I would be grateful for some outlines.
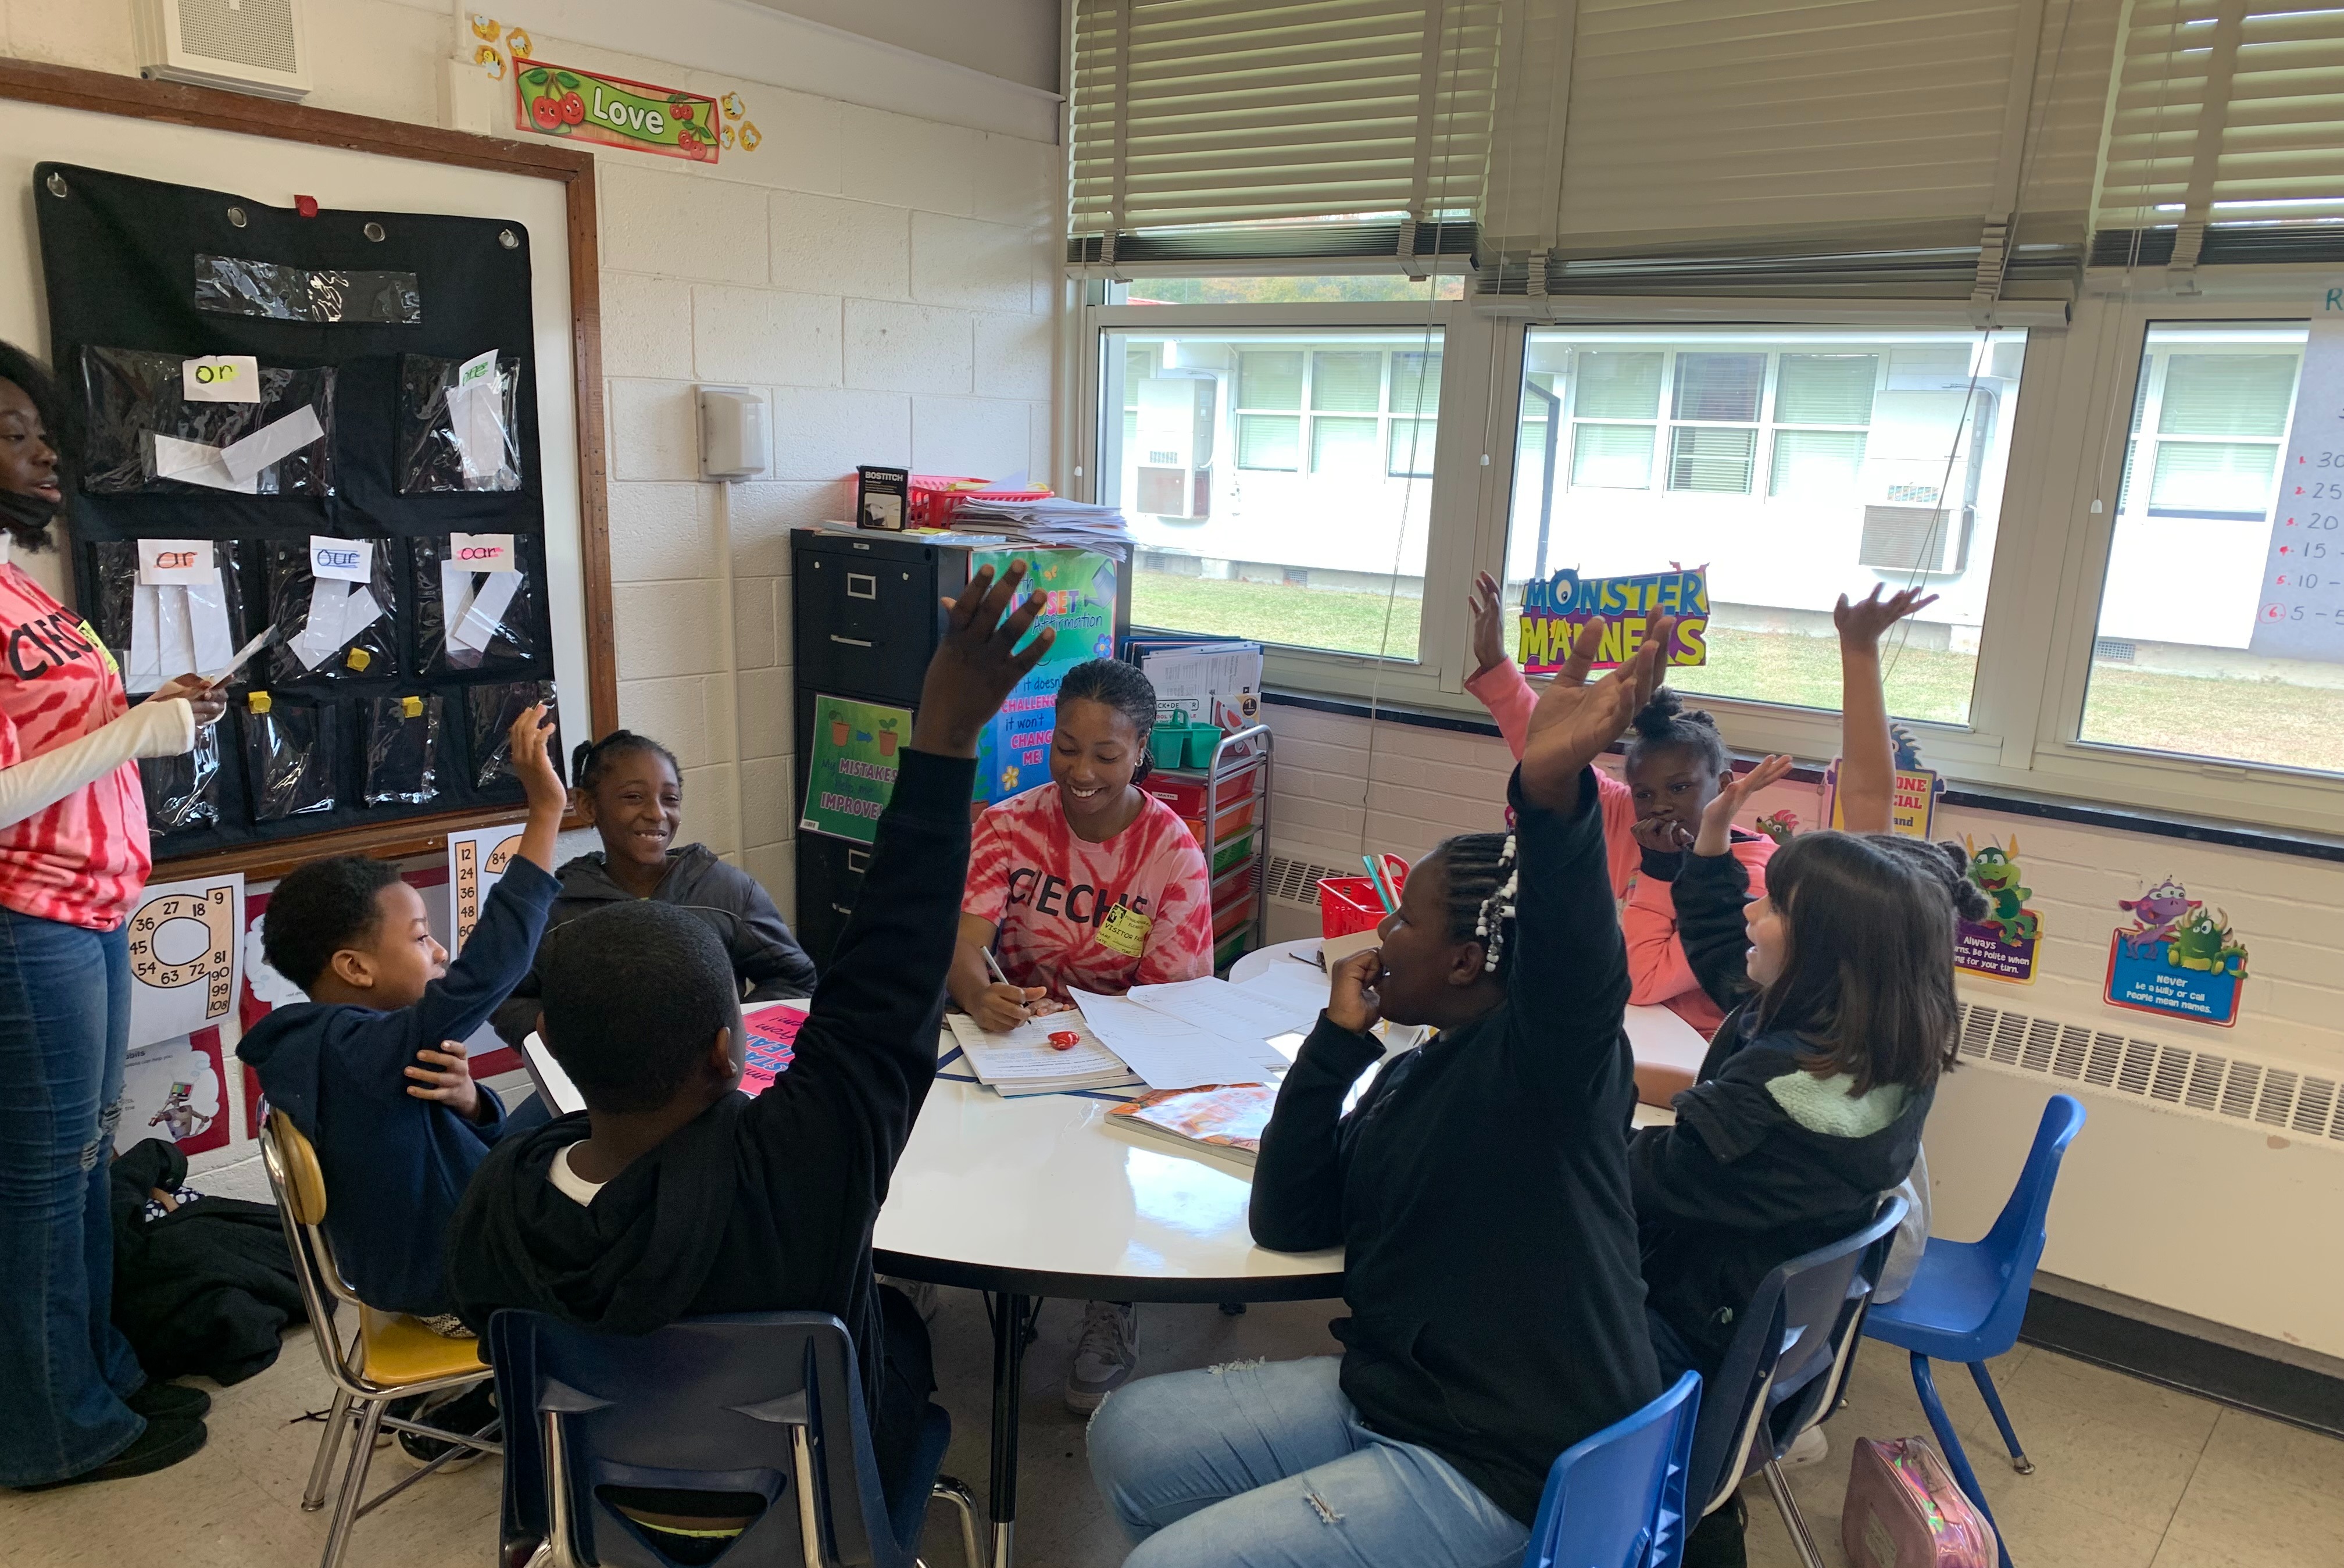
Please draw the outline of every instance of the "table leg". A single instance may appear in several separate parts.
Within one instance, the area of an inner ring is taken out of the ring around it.
[[[1031,1298],[1013,1293],[988,1293],[987,1303],[995,1340],[994,1390],[988,1507],[993,1533],[992,1568],[1011,1568],[1015,1507],[1022,1364],[1039,1307]]]

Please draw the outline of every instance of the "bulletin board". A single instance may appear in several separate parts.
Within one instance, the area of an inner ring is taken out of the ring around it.
[[[212,812],[183,812],[197,771],[182,763],[149,770],[157,860],[174,873],[238,867],[263,875],[327,853],[427,854],[455,830],[511,816],[520,792],[494,764],[486,714],[552,684],[567,745],[616,724],[602,457],[591,156],[92,73],[0,61],[0,334],[50,359],[66,401],[91,418],[84,471],[72,480],[63,550],[15,559],[97,625],[127,670],[132,643],[190,649],[189,610],[222,590],[235,642],[273,622],[280,635],[238,678],[217,736]],[[195,398],[194,360],[256,361],[264,400],[233,406]],[[265,811],[262,786],[297,759],[305,733],[324,771],[266,804],[297,806],[329,788],[331,807]],[[198,541],[200,587],[179,588],[161,567]],[[519,571],[506,582],[456,564],[485,548]],[[419,790],[411,753],[432,744],[433,788]],[[254,443],[223,473],[221,453],[248,436]],[[226,635],[212,615],[205,651]]]

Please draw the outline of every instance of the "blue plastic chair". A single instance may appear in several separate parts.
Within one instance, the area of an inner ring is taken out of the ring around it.
[[[1708,1380],[1693,1443],[1689,1485],[1702,1517],[1728,1503],[1747,1473],[1761,1471],[1806,1568],[1825,1566],[1783,1474],[1779,1462],[1798,1438],[1837,1409],[1871,1297],[1908,1205],[1902,1196],[1890,1195],[1868,1224],[1843,1239],[1780,1264],[1762,1280],[1743,1315],[1717,1372]]]
[[[1685,1533],[1685,1491],[1701,1389],[1700,1374],[1689,1371],[1668,1391],[1638,1411],[1581,1441],[1558,1457],[1550,1472],[1521,1564],[1525,1568],[1672,1568],[1682,1559]]]
[[[2015,1189],[1987,1235],[1976,1243],[1930,1239],[1914,1279],[1900,1298],[1874,1309],[1865,1326],[1866,1335],[1910,1351],[1915,1387],[1941,1449],[1964,1491],[1991,1523],[1991,1512],[1934,1383],[1931,1359],[1965,1363],[2006,1445],[2014,1469],[2023,1475],[2032,1472],[1985,1364],[2015,1345],[2046,1237],[2046,1213],[2065,1152],[2086,1120],[2086,1108],[2071,1095],[2050,1098]],[[2006,1549],[1999,1559],[2006,1568],[2010,1561]]]
[[[506,1431],[500,1563],[504,1568],[674,1568],[645,1533],[601,1498],[609,1485],[755,1494],[765,1506],[721,1557],[726,1568],[824,1568],[840,1563],[913,1568],[929,1499],[942,1496],[959,1510],[967,1568],[980,1568],[974,1502],[965,1486],[936,1474],[951,1433],[945,1411],[929,1405],[910,1479],[893,1502],[884,1495],[873,1454],[853,1341],[838,1319],[817,1311],[745,1314],[685,1320],[637,1338],[584,1330],[536,1312],[505,1310],[493,1316],[488,1339]]]

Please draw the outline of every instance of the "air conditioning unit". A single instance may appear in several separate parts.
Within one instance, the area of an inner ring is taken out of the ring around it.
[[[305,98],[310,89],[303,0],[133,0],[134,34],[142,76],[291,101]]]
[[[1148,516],[1202,521],[1210,515],[1211,481],[1218,380],[1209,374],[1156,376],[1137,381],[1136,435],[1128,456],[1135,465],[1135,511]]]
[[[1884,573],[1956,574],[1964,572],[1975,515],[1974,507],[1950,511],[1929,506],[1869,504],[1864,508],[1859,552],[1859,563]]]

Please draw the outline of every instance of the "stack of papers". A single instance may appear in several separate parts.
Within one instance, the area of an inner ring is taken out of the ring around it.
[[[1137,1082],[1123,1059],[1105,1046],[1081,1016],[1068,1010],[1034,1019],[1010,1031],[998,1034],[985,1031],[965,1014],[947,1014],[945,1023],[979,1081],[1005,1098],[1126,1086]],[[1066,1033],[1078,1037],[1072,1047],[1062,1051],[1051,1042],[1051,1035]]]
[[[1015,541],[1036,545],[1095,547],[1103,544],[1128,547],[1132,538],[1126,517],[1116,508],[1052,497],[1035,500],[1004,500],[976,492],[962,501],[952,515],[955,532],[1005,536]]]

